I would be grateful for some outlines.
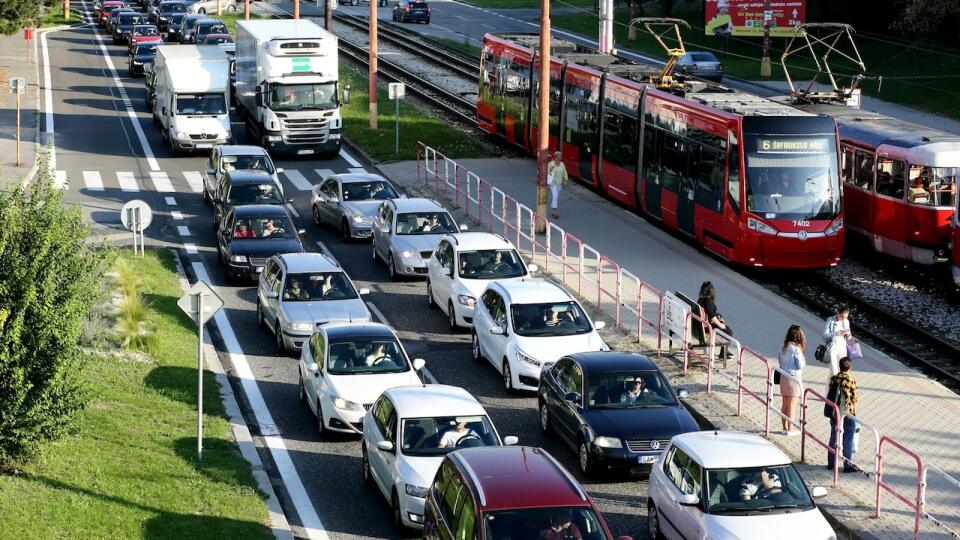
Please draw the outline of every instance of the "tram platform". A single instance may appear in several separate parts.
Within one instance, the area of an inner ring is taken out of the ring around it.
[[[952,531],[960,531],[960,485],[951,480],[960,477],[960,421],[960,397],[939,383],[863,343],[864,359],[856,361],[854,370],[860,393],[857,418],[863,421],[854,463],[868,473],[841,473],[833,487],[834,473],[825,468],[827,453],[811,436],[827,441],[830,421],[822,415],[823,403],[810,400],[808,437],[789,437],[778,434],[780,419],[756,398],[741,392],[741,415],[736,415],[739,385],[763,397],[768,378],[764,362],[758,359],[744,365],[742,382],[737,383],[737,360],[716,366],[711,376],[712,392],[706,393],[707,369],[695,362],[683,376],[681,355],[663,355],[659,363],[674,379],[674,383],[692,390],[688,405],[720,429],[737,429],[762,433],[768,423],[772,440],[794,458],[809,485],[826,485],[830,494],[819,504],[834,524],[840,538],[895,539],[914,538],[916,511],[909,505],[923,499],[918,538],[931,539],[958,538]],[[711,280],[718,291],[718,307],[742,344],[775,362],[788,326],[798,323],[806,332],[808,364],[803,373],[805,386],[825,395],[829,375],[828,366],[813,359],[813,352],[820,340],[823,320],[774,293],[699,248],[573,182],[563,191],[559,218],[553,223],[659,291],[680,291],[695,299],[701,282]],[[530,159],[500,159],[459,160],[462,171],[470,171],[521,204],[535,209],[535,162]],[[452,208],[455,194],[426,190],[416,161],[380,164],[382,173],[412,192],[430,195]],[[653,332],[645,330],[638,345],[636,332],[606,336],[618,350],[637,349],[654,356],[658,346]],[[880,436],[886,437],[882,446],[882,482],[903,499],[884,489],[880,493],[880,516],[876,518],[878,490],[875,472]],[[595,303],[600,295],[595,288],[580,293]],[[918,491],[925,468],[928,476],[923,498]],[[780,409],[779,389],[775,388],[771,408]],[[922,465],[902,451],[895,444],[919,455]],[[609,308],[599,317],[613,323]],[[547,265],[547,272],[556,272],[557,264]],[[642,311],[650,301],[644,297]]]

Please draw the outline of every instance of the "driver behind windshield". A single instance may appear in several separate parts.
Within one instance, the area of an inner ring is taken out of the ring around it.
[[[462,438],[471,434],[475,435],[472,429],[467,428],[467,422],[462,419],[457,419],[457,424],[451,429],[444,433],[439,442],[438,448],[451,448],[456,446]]]
[[[646,386],[645,379],[641,376],[635,376],[622,393],[619,399],[620,403],[634,403],[643,399],[645,394],[651,392]]]

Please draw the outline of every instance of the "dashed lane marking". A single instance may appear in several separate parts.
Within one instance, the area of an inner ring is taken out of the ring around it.
[[[312,189],[312,185],[301,172],[295,169],[284,170],[283,175],[299,190],[304,191],[308,191]]]
[[[333,253],[323,242],[318,240],[316,243],[321,252],[328,257],[334,261],[337,265],[342,267],[339,262],[333,254]]]
[[[362,164],[350,155],[346,150],[341,148],[339,155],[349,163],[353,167],[362,167]]]
[[[316,174],[322,179],[324,179],[335,174],[335,172],[331,169],[315,169]]]
[[[184,243],[184,247],[187,254],[198,254],[198,250],[196,244],[192,243]]]
[[[100,173],[97,171],[82,171],[82,175],[85,187],[89,191],[104,191],[104,185]]]
[[[165,199],[165,203],[170,206],[177,206],[177,202],[175,198],[173,197],[168,197],[170,196],[163,198]]]
[[[180,225],[182,226],[177,226],[177,231],[180,236],[186,236],[184,237],[192,236],[191,232],[188,226],[184,226]]]
[[[179,221],[184,219],[182,212],[174,210],[170,212],[171,217],[174,221],[175,220]]]
[[[197,171],[183,171],[182,173],[191,190],[195,193],[200,193],[203,189],[203,179],[201,173]]]
[[[56,189],[68,189],[69,185],[67,178],[66,171],[64,170],[55,170],[54,173],[54,179],[53,184]]]
[[[157,192],[165,193],[174,192],[175,190],[167,173],[162,171],[152,171],[150,175]]]
[[[127,192],[139,192],[139,187],[133,172],[125,171],[116,172],[117,179],[122,191]]]

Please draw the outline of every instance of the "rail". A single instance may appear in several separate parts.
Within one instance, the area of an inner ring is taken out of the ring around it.
[[[876,487],[876,507],[875,516],[879,517],[881,513],[881,497],[882,491],[887,491],[914,511],[914,539],[919,540],[920,521],[924,513],[925,479],[923,461],[919,455],[889,437],[883,436],[880,438],[877,462]],[[884,448],[887,443],[915,460],[917,466],[916,498],[911,500],[883,481]]]

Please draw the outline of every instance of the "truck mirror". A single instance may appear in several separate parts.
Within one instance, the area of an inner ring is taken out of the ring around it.
[[[264,105],[263,100],[263,94],[261,86],[256,88],[255,97],[256,106],[261,107]]]
[[[351,86],[350,84],[346,84],[344,88],[343,95],[343,104],[345,105],[350,103],[350,92]]]

